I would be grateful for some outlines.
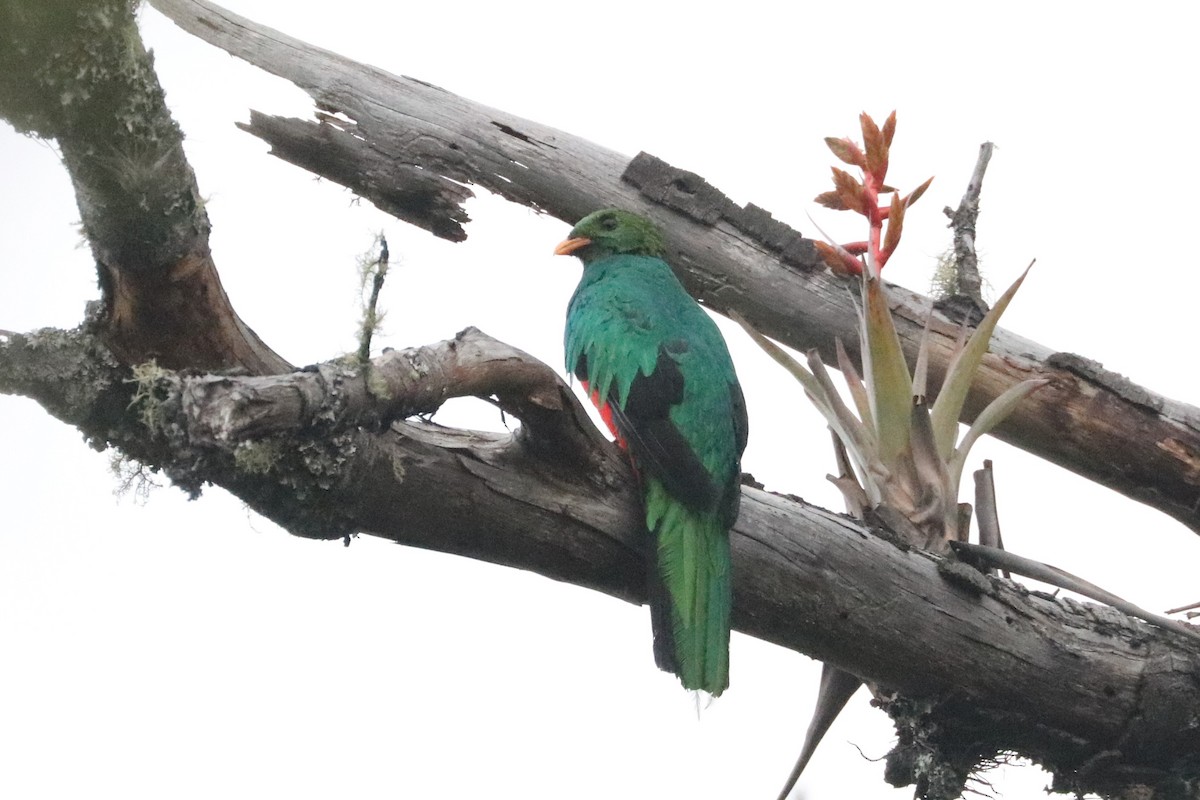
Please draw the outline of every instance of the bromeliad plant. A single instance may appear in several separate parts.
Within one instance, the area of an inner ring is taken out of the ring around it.
[[[861,180],[840,168],[833,167],[834,189],[815,198],[828,208],[859,212],[868,222],[868,239],[845,245],[816,242],[824,261],[836,274],[859,277],[861,291],[860,328],[861,378],[840,342],[836,341],[838,366],[846,380],[855,410],[847,407],[815,349],[807,353],[807,367],[741,319],[734,316],[760,346],[795,377],[833,430],[840,475],[830,478],[842,492],[851,513],[861,518],[872,516],[917,547],[945,552],[950,541],[967,541],[972,506],[956,501],[966,455],[976,440],[1003,420],[1022,399],[1048,381],[1028,380],[1010,388],[986,407],[959,441],[958,420],[972,382],[997,323],[1026,275],[1014,282],[952,358],[944,383],[931,404],[927,392],[928,326],[922,338],[915,369],[910,373],[891,314],[880,272],[900,243],[906,210],[926,191],[932,178],[904,197],[885,183],[896,120],[894,111],[880,128],[867,113],[860,116],[863,147],[848,138],[824,140],[838,159],[862,171]],[[881,206],[880,195],[891,194],[890,202]]]

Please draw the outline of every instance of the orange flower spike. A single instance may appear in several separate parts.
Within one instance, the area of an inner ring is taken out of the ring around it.
[[[866,157],[857,144],[847,137],[839,139],[834,137],[826,137],[825,142],[835,156],[845,163],[866,170]]]
[[[860,261],[844,249],[827,243],[823,241],[815,240],[814,244],[823,261],[833,273],[842,276],[858,276],[862,274],[862,266]]]
[[[919,186],[905,198],[905,206],[908,207],[915,203],[925,192],[929,187],[934,178],[932,176]]]
[[[904,201],[897,194],[893,194],[888,216],[888,224],[881,251],[877,262],[880,269],[884,266],[900,242],[903,228],[904,214],[906,206]]]
[[[881,132],[885,144],[890,150],[890,146],[893,139],[896,127],[896,111],[893,110],[885,122]]]
[[[845,208],[864,215],[868,215],[869,203],[867,193],[864,186],[849,173],[836,167],[831,167],[837,196],[841,203]]]
[[[882,229],[882,222],[879,218],[879,210],[877,204],[873,208],[874,213],[871,219],[871,224],[869,230],[869,242],[868,265],[874,264],[874,273],[871,277],[878,277],[878,271],[882,268],[883,264],[881,241]]]
[[[870,116],[864,112],[860,116],[860,123],[862,131],[866,156],[866,163],[865,172],[869,183],[872,178],[877,192],[884,184],[888,167],[890,137],[886,137]],[[889,116],[893,133],[895,124]]]
[[[898,246],[902,235],[905,209],[919,199],[929,186],[933,178],[926,181],[905,197],[885,183],[889,163],[890,149],[896,130],[896,113],[893,109],[881,128],[867,112],[860,113],[860,126],[863,138],[862,147],[847,137],[826,137],[825,142],[837,158],[848,165],[860,167],[862,174],[861,181],[843,169],[832,167],[835,189],[818,195],[814,201],[833,210],[852,210],[864,216],[868,222],[868,240],[844,245],[816,243],[823,261],[836,273],[842,275],[861,275],[863,267],[859,257],[866,256],[866,262],[876,274],[887,262]],[[880,194],[891,194],[890,203],[880,206]]]
[[[888,146],[884,134],[868,114],[864,111],[860,116],[860,125],[863,135],[866,164],[863,178],[865,215],[869,223],[869,239],[870,245],[868,263],[873,263],[877,270],[880,262],[883,214],[878,201],[879,191],[884,185],[887,170]]]
[[[848,210],[841,200],[837,192],[832,190],[823,193],[814,198],[814,202],[833,210]]]

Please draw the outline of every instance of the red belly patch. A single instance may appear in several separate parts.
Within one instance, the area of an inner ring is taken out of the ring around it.
[[[609,403],[601,398],[598,391],[592,392],[587,381],[581,380],[581,385],[585,392],[598,410],[603,421],[608,428],[612,433],[618,445],[623,449],[627,449],[627,444],[625,439],[616,426],[614,422],[612,409]]]

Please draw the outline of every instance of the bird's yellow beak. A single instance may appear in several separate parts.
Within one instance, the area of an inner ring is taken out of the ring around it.
[[[568,255],[579,249],[592,243],[591,239],[583,237],[577,238],[569,238],[559,243],[554,250],[554,254],[559,255]]]

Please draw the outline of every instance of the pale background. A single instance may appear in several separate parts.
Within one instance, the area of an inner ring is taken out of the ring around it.
[[[732,689],[697,720],[690,697],[652,663],[646,610],[530,574],[360,538],[350,548],[292,538],[217,488],[191,504],[174,488],[117,499],[108,460],[28,400],[0,397],[0,790],[3,798],[142,798],[773,797],[794,760],[813,700],[818,666],[799,654],[735,634]],[[334,51],[583,136],[631,156],[642,149],[704,176],[740,203],[753,201],[812,236],[809,211],[836,237],[861,239],[858,218],[814,208],[832,162],[821,137],[857,133],[857,112],[900,113],[890,183],[906,190],[935,173],[933,188],[907,218],[905,244],[886,272],[891,280],[925,291],[935,258],[949,242],[941,207],[958,203],[982,140],[999,144],[985,183],[979,242],[987,280],[1003,289],[1034,256],[1039,263],[1003,324],[1050,347],[1085,354],[1169,397],[1195,401],[1193,317],[1197,288],[1194,223],[1197,50],[1195,4],[1014,3],[814,3],[740,2],[712,12],[684,3],[412,3],[227,1],[229,8]],[[558,366],[564,306],[578,276],[577,261],[549,255],[569,226],[487,196],[470,204],[469,242],[453,246],[384,216],[342,189],[265,155],[265,145],[233,127],[251,108],[306,117],[312,106],[302,92],[186,35],[148,8],[141,21],[214,222],[213,249],[233,305],[269,344],[297,365],[353,350],[357,311],[355,258],[382,229],[391,243],[394,270],[381,300],[389,313],[377,347],[427,344],[473,324]],[[1200,539],[1175,521],[988,439],[971,460],[995,459],[1002,522],[1009,549],[1062,566],[1154,610],[1200,599]],[[73,327],[98,291],[68,182],[51,146],[0,131],[0,328]],[[822,478],[832,465],[823,424],[793,385],[733,327],[724,325],[751,406],[751,438],[743,466],[769,487],[838,509],[841,500]],[[859,695],[830,732],[801,786],[806,798],[908,797],[880,781],[891,738],[889,722]],[[988,774],[1003,798],[1039,798],[1047,776],[1028,766]],[[499,428],[498,414],[486,405],[458,400],[437,416],[438,422]]]

